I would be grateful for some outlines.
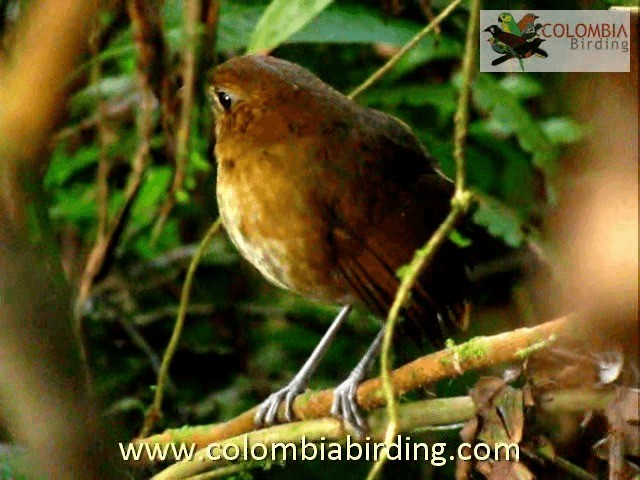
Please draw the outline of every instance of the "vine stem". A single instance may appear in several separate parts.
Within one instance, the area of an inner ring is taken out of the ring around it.
[[[389,421],[385,436],[385,444],[390,445],[397,433],[397,403],[391,378],[392,339],[398,320],[400,311],[408,299],[412,288],[422,273],[432,260],[435,254],[459,220],[471,206],[472,196],[466,189],[466,169],[464,151],[467,134],[470,92],[474,76],[477,56],[480,0],[473,0],[470,13],[465,45],[465,53],[462,64],[462,85],[455,117],[454,148],[454,155],[456,166],[456,182],[451,211],[423,248],[417,250],[403,277],[387,317],[381,355],[381,372],[382,388],[385,396]],[[375,480],[380,474],[388,458],[386,448],[368,473],[367,480]],[[421,37],[409,43],[398,53],[398,57],[418,42]],[[447,10],[451,11],[456,6],[454,1],[436,19],[442,16]],[[428,26],[422,31],[428,31]],[[355,94],[361,89],[356,89]]]
[[[352,91],[348,96],[352,101],[379,80],[394,67],[403,56],[417,45],[426,35],[432,31],[462,3],[462,0],[455,0],[450,4],[425,27],[419,32],[382,66],[361,84]]]
[[[185,280],[183,284],[177,317],[169,343],[164,353],[161,365],[158,373],[153,402],[146,415],[139,437],[144,437],[149,435],[161,413],[164,390],[167,383],[170,365],[175,352],[183,329],[192,288],[193,279],[198,266],[212,240],[221,228],[221,221],[219,217],[209,228],[194,255],[189,266]]]

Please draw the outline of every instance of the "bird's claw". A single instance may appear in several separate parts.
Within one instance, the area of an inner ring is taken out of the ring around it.
[[[254,419],[255,425],[259,427],[266,426],[270,426],[276,423],[279,406],[284,399],[285,405],[285,417],[288,422],[294,421],[292,406],[296,397],[306,389],[306,385],[295,380],[287,386],[271,394],[267,399],[263,401],[258,410]]]
[[[362,415],[358,406],[356,399],[357,388],[363,379],[358,376],[349,376],[345,381],[335,388],[334,392],[333,403],[331,409],[331,414],[336,417],[341,419],[353,428],[358,436],[362,437],[368,428],[367,424]]]

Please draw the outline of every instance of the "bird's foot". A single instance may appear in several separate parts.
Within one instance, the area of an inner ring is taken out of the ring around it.
[[[270,426],[276,423],[278,411],[280,404],[284,399],[285,405],[285,418],[289,423],[295,420],[292,409],[293,403],[297,396],[305,391],[307,387],[307,383],[305,379],[294,378],[287,386],[271,394],[259,407],[254,419],[254,422],[257,427]]]
[[[368,429],[367,424],[361,412],[356,400],[356,395],[358,387],[365,378],[365,373],[355,370],[334,390],[333,403],[331,409],[331,414],[336,417],[341,419],[353,429],[359,437],[363,437]]]

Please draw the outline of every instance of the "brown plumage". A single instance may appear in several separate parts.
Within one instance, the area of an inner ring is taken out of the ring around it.
[[[378,315],[385,316],[398,287],[397,270],[410,261],[416,249],[423,245],[448,213],[454,185],[437,170],[431,157],[406,125],[387,114],[358,105],[298,65],[271,57],[246,56],[232,59],[214,69],[212,91],[216,107],[216,155],[218,163],[217,195],[223,223],[239,251],[273,283],[310,298],[337,304],[362,304]],[[413,291],[411,304],[404,315],[415,322],[422,322],[432,337],[439,336],[438,316],[454,320],[461,315],[465,289],[464,263],[459,251],[447,242]]]

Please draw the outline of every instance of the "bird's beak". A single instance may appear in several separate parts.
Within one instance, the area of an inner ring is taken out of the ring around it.
[[[488,32],[491,32],[491,28],[489,27],[487,27],[487,28],[482,31]]]

